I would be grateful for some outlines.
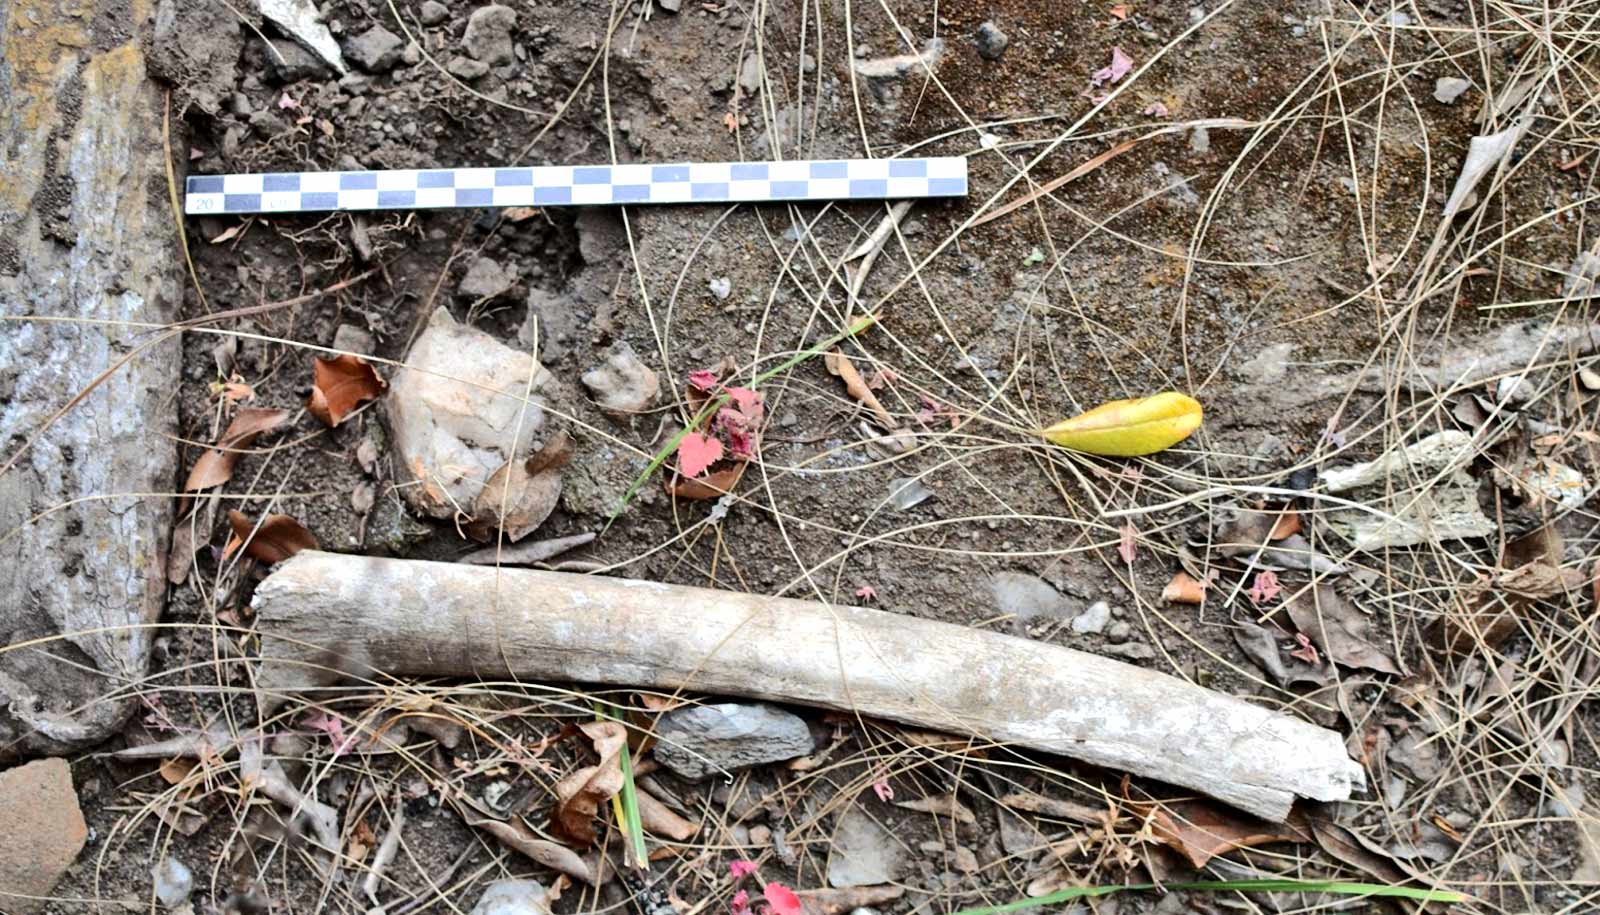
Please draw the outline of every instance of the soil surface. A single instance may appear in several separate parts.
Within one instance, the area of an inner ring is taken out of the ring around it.
[[[558,508],[532,537],[601,536],[550,563],[557,568],[843,602],[996,630],[1125,659],[1305,715],[1347,733],[1374,786],[1328,814],[1410,870],[1478,889],[1482,910],[1560,910],[1580,897],[1563,886],[1582,854],[1573,829],[1540,823],[1550,799],[1539,778],[1488,778],[1485,757],[1390,766],[1389,746],[1440,732],[1429,716],[1477,695],[1425,637],[1449,598],[1404,596],[1460,584],[1443,548],[1397,559],[1318,546],[1353,572],[1328,583],[1354,602],[1397,674],[1348,667],[1322,688],[1274,682],[1237,643],[1238,628],[1275,614],[1247,597],[1260,569],[1212,549],[1233,500],[1186,499],[1220,484],[1302,490],[1319,467],[1362,460],[1457,419],[1395,404],[1382,387],[1310,400],[1286,395],[1302,378],[1343,376],[1391,358],[1397,325],[1417,347],[1496,323],[1495,303],[1558,299],[1574,231],[1557,219],[1503,241],[1494,258],[1432,297],[1408,296],[1485,99],[1478,88],[1449,105],[1433,100],[1434,80],[1461,72],[1436,43],[1449,30],[1473,27],[1464,5],[1427,2],[1430,31],[1295,2],[1209,8],[1181,3],[793,4],[684,3],[680,11],[585,2],[513,5],[512,56],[478,76],[463,43],[477,4],[328,0],[323,17],[352,60],[350,75],[280,65],[263,37],[219,5],[194,4],[184,53],[218,66],[175,74],[173,148],[192,173],[916,155],[968,155],[971,195],[911,207],[852,303],[840,260],[887,217],[885,204],[385,212],[187,220],[194,275],[184,317],[293,300],[347,281],[345,288],[186,336],[178,410],[186,470],[229,419],[223,382],[248,384],[254,405],[300,410],[310,392],[314,348],[355,345],[389,376],[434,307],[537,356],[561,383],[551,415],[575,440]],[[762,878],[820,888],[846,807],[870,810],[904,860],[894,881],[910,891],[885,911],[943,911],[1016,899],[1057,871],[1011,846],[990,801],[1022,787],[1104,808],[1106,797],[1177,795],[1046,757],[915,742],[895,729],[806,713],[833,758],[819,770],[760,769],[730,786],[652,777],[705,831],[657,867],[679,909],[725,906],[727,861],[759,858]],[[451,524],[414,519],[400,495],[381,402],[328,430],[305,412],[237,464],[226,498],[197,514],[195,573],[173,592],[167,620],[195,626],[161,637],[156,681],[130,744],[233,713],[252,716],[244,665],[224,663],[225,698],[209,665],[252,648],[212,623],[247,627],[251,575],[225,575],[226,508],[292,515],[328,550],[451,560],[478,546]],[[467,911],[488,881],[509,873],[554,877],[464,824],[450,802],[502,781],[538,792],[585,756],[570,738],[524,768],[505,753],[558,732],[564,711],[552,696],[473,695],[447,684],[419,692],[478,709],[538,708],[459,745],[353,761],[301,718],[277,723],[315,745],[309,778],[344,816],[381,840],[395,809],[406,809],[405,845],[378,892],[388,911]],[[92,756],[75,767],[92,843],[58,894],[150,904],[150,866],[170,851],[196,871],[195,911],[369,911],[358,866],[327,876],[305,846],[252,820],[238,792],[203,790],[206,824],[187,836],[153,813],[175,790],[153,766]],[[879,325],[845,346],[913,447],[907,449],[814,358],[763,383],[769,426],[732,500],[673,500],[657,475],[623,498],[685,419],[688,372],[727,365],[745,382],[833,334],[866,309]],[[1205,405],[1202,434],[1148,461],[1085,460],[1046,445],[1035,431],[1096,403],[1174,388]],[[1492,236],[1533,220],[1582,193],[1585,170],[1561,171],[1573,147],[1552,141],[1521,148],[1530,161],[1473,219]],[[625,421],[602,413],[579,379],[624,340],[660,377],[661,406]],[[1102,847],[1061,860],[1071,879],[1093,884],[1183,876],[1187,867],[1152,844],[1126,857]],[[912,52],[942,38],[935,69],[882,80],[851,73],[854,61]],[[885,778],[899,800],[959,791],[975,823],[904,810],[867,789]],[[1096,901],[1094,911],[1214,911],[1223,898],[1179,894]],[[1302,853],[1311,875],[1375,878],[1298,845],[1240,858],[1267,873]],[[1217,574],[1204,608],[1160,599],[1178,569]],[[404,50],[364,70],[349,48],[374,27],[399,35]],[[556,911],[633,904],[615,880],[603,891],[568,889]],[[967,223],[1106,154],[1104,163],[992,222]],[[487,257],[509,281],[489,297],[461,291],[468,269]],[[1593,745],[1566,724],[1567,771],[1594,773]],[[1478,464],[1483,503],[1509,516],[1525,509]],[[1135,75],[1092,89],[1116,45],[1134,62]],[[986,19],[1008,34],[1003,56],[985,60],[974,37]],[[899,508],[890,483],[916,477],[932,496]],[[339,707],[351,719],[395,697],[363,692]],[[1313,897],[1256,896],[1264,911],[1319,904]],[[1568,555],[1593,548],[1593,529],[1574,519]],[[1058,840],[1088,828],[1045,816],[1038,826]],[[1472,60],[1502,84],[1510,52]],[[1309,585],[1305,569],[1277,568],[1288,593]],[[1101,627],[1071,624],[1099,601],[1110,605]],[[1493,563],[1498,543],[1478,541],[1458,553]],[[1592,445],[1564,459],[1594,480]],[[1179,502],[1125,519],[1106,512]],[[1286,655],[1296,627],[1279,611]]]

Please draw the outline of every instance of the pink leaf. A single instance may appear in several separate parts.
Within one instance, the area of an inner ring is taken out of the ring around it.
[[[737,881],[755,872],[756,866],[754,862],[747,860],[742,859],[732,861],[729,866],[732,878]]]
[[[1275,573],[1271,571],[1264,571],[1257,574],[1253,585],[1247,593],[1253,604],[1258,606],[1274,599],[1281,593],[1281,586]]]
[[[1299,647],[1289,652],[1290,656],[1303,660],[1312,665],[1320,665],[1319,654],[1310,639],[1304,633],[1296,632],[1295,637]]]
[[[749,426],[758,426],[761,422],[764,412],[762,397],[759,393],[743,387],[729,387],[725,390],[738,413],[742,415]]]
[[[879,779],[872,784],[873,791],[881,801],[886,803],[892,801],[894,797],[894,792],[892,788],[888,783],[886,779]]]
[[[746,915],[750,912],[749,895],[747,891],[741,889],[734,894],[731,901],[731,908],[733,915]]]
[[[1118,47],[1114,46],[1112,50],[1112,59],[1110,65],[1094,72],[1091,76],[1091,88],[1115,83],[1133,69],[1133,60]]]
[[[685,435],[679,443],[677,451],[680,471],[684,476],[692,478],[700,475],[723,456],[723,443],[715,438],[691,432]]]
[[[338,756],[348,751],[355,741],[353,735],[348,737],[344,734],[342,720],[334,716],[323,714],[318,714],[302,721],[304,726],[326,734],[332,745],[333,755]]]
[[[854,592],[855,597],[866,601],[876,600],[877,596],[874,586],[868,585],[863,585]]]
[[[707,369],[690,371],[688,379],[690,385],[701,391],[710,391],[718,385],[718,376],[714,371]]]
[[[298,101],[292,97],[285,91],[278,100],[277,105],[280,109],[293,109],[299,106]]]
[[[773,882],[765,885],[763,895],[771,907],[773,915],[801,915],[801,904],[797,895],[790,889],[779,883]]]
[[[1130,522],[1125,522],[1120,532],[1118,552],[1125,563],[1132,564],[1137,554],[1136,531]]]
[[[1151,117],[1164,118],[1170,116],[1170,111],[1164,103],[1157,101],[1144,108],[1143,114]]]

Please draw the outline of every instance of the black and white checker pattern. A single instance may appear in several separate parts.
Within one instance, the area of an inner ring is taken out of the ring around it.
[[[204,214],[466,207],[543,206],[893,199],[962,196],[967,193],[966,159],[960,157],[567,166],[280,173],[192,176],[187,179],[185,213]]]

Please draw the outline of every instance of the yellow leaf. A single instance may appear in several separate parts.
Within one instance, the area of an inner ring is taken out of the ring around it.
[[[1073,450],[1100,455],[1128,457],[1146,455],[1161,451],[1183,441],[1201,425],[1203,408],[1196,400],[1184,394],[1169,391],[1141,399],[1112,401],[1043,430],[1043,436],[1054,443]]]

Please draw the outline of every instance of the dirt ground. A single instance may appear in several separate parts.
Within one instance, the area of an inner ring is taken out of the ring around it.
[[[745,380],[839,331],[853,313],[839,261],[886,217],[884,204],[393,212],[188,220],[188,316],[290,300],[363,275],[342,290],[185,337],[183,386],[173,394],[189,466],[229,418],[219,385],[237,374],[259,405],[299,410],[310,391],[313,348],[355,339],[388,376],[435,307],[516,347],[532,346],[561,387],[551,411],[577,444],[558,507],[535,538],[602,532],[552,565],[619,576],[836,601],[1006,632],[1124,659],[1304,715],[1346,734],[1373,787],[1318,814],[1366,843],[1342,858],[1310,839],[1229,852],[1201,876],[1415,880],[1472,894],[1462,911],[1592,911],[1597,874],[1572,811],[1595,786],[1594,604],[1585,587],[1523,603],[1510,639],[1450,654],[1431,635],[1501,568],[1504,542],[1531,531],[1559,530],[1558,565],[1593,574],[1595,503],[1559,512],[1507,481],[1530,455],[1559,461],[1596,480],[1596,403],[1566,351],[1542,351],[1527,376],[1539,391],[1515,417],[1486,420],[1470,404],[1497,387],[1423,389],[1395,381],[1410,366],[1513,321],[1593,320],[1592,303],[1563,297],[1563,272],[1591,240],[1592,14],[1437,0],[1389,7],[1322,3],[685,3],[680,11],[599,3],[515,4],[514,60],[468,81],[449,74],[476,5],[329,0],[323,19],[346,42],[378,25],[417,45],[380,72],[284,74],[258,33],[218,3],[180,4],[172,147],[192,172],[915,155],[967,155],[971,194],[911,207],[859,296],[880,324],[847,345],[913,448],[883,442],[887,429],[813,359],[764,385],[769,422],[757,460],[725,504],[670,499],[654,477],[607,527],[624,494],[682,422],[687,373],[729,361]],[[1186,879],[1195,872],[1133,815],[1071,855],[1060,844],[1094,829],[1044,812],[1022,814],[1057,850],[1020,852],[995,799],[1021,789],[1102,809],[1113,799],[1179,798],[1173,789],[1005,748],[929,743],[898,728],[807,712],[822,746],[840,744],[818,769],[758,769],[730,786],[655,775],[656,788],[702,829],[690,842],[664,842],[650,879],[686,914],[730,905],[729,860],[758,860],[762,879],[820,888],[847,808],[870,811],[902,860],[893,912],[952,912],[1066,886]],[[247,625],[252,572],[219,560],[228,508],[292,515],[330,550],[449,560],[477,545],[407,511],[380,403],[330,431],[305,412],[238,464],[224,499],[200,502],[193,573],[172,595],[165,634],[131,744],[251,709],[242,640],[213,624]],[[354,692],[331,710],[354,730],[416,696],[483,726],[452,751],[416,734],[404,753],[338,754],[291,709],[276,724],[312,746],[306,777],[368,856],[399,807],[407,812],[401,852],[381,880],[382,912],[468,911],[486,883],[506,874],[554,875],[464,824],[449,801],[504,781],[537,797],[584,756],[570,739],[529,763],[517,755],[583,710],[558,691],[434,683]],[[231,762],[204,761],[187,776],[94,754],[75,768],[95,843],[58,893],[151,907],[149,863],[173,852],[196,871],[195,911],[369,912],[363,862],[328,873],[315,853],[242,798]],[[1505,427],[1470,470],[1497,535],[1374,552],[1350,550],[1305,491],[1319,470],[1375,458],[1436,430]],[[1390,669],[1341,663],[1281,683],[1240,645],[1242,627],[1275,621],[1283,658],[1297,650],[1288,614],[1247,595],[1266,569],[1293,595],[1314,581],[1303,563],[1252,563],[1216,547],[1238,510],[1290,506],[1336,574],[1314,576],[1349,602]],[[1097,403],[1175,388],[1205,404],[1202,433],[1151,460],[1085,459],[1045,444],[1035,431]],[[1173,892],[1058,903],[1062,912],[1309,911],[1350,905],[1330,895]],[[1471,137],[1506,128],[1526,109],[1535,123],[1507,166],[1428,254]],[[579,380],[623,340],[660,376],[660,408],[624,422],[602,413]],[[936,66],[883,80],[852,74],[853,62],[909,52],[942,38]],[[643,905],[615,881],[562,893],[557,912]],[[886,779],[897,800],[957,793],[972,822],[904,810],[869,788]],[[498,263],[512,284],[487,300],[459,292],[466,270],[482,257]],[[1161,599],[1179,569],[1213,579],[1203,607]],[[1510,723],[1485,711],[1487,676],[1514,666]],[[1476,120],[1490,100],[1529,77],[1537,97]],[[981,56],[974,35],[990,19],[1010,38],[998,61]],[[1091,89],[1116,46],[1132,59],[1133,73]],[[917,478],[932,497],[897,508],[890,481]],[[207,821],[189,836],[171,804],[181,793]],[[1451,104],[1433,98],[1440,76],[1474,84]],[[1102,600],[1111,613],[1098,632],[1070,624]],[[1033,192],[1104,154],[1110,157],[1046,195]]]

